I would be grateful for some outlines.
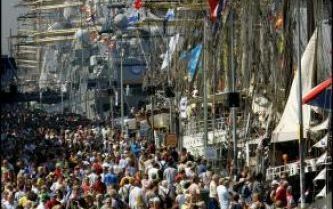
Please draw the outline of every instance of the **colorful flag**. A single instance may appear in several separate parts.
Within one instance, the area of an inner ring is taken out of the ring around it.
[[[331,103],[332,105],[331,99],[332,101],[332,89],[329,89],[329,88],[332,84],[332,77],[321,83],[314,88],[309,91],[304,97],[303,95],[302,102],[304,104],[308,104],[314,106],[320,107],[325,109],[329,109],[332,107]]]

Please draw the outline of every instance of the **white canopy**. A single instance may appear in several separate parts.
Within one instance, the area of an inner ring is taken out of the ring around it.
[[[315,178],[313,181],[321,180],[325,180],[326,178],[326,168],[324,169],[320,172],[319,173]]]
[[[272,143],[291,141],[299,138],[299,122],[298,115],[299,111],[298,96],[299,89],[298,80],[298,74],[296,71],[295,74],[288,99],[283,113],[281,119],[279,123],[273,132],[272,137]],[[301,62],[302,78],[302,91],[303,95],[309,91],[312,87],[312,79],[314,72],[314,67],[316,51],[317,30],[315,30],[302,56]],[[310,105],[303,105],[303,118],[304,136],[306,136],[306,130],[308,130],[310,126]]]
[[[324,186],[324,188],[315,196],[318,197],[326,197],[326,186]]]
[[[314,143],[313,147],[322,148],[326,147],[327,146],[328,132],[326,135],[315,144]]]
[[[323,154],[317,159],[316,164],[321,164],[325,163],[327,156],[327,152],[326,152]]]

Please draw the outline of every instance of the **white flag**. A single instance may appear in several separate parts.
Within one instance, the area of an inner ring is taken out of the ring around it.
[[[179,34],[175,34],[177,35],[171,37],[169,44],[169,48],[164,56],[164,59],[162,65],[161,70],[165,70],[165,68],[167,68],[171,63],[172,56],[176,49],[177,44],[179,40]]]

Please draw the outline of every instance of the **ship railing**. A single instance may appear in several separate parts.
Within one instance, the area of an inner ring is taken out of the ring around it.
[[[282,174],[286,174],[289,176],[294,176],[299,174],[299,169],[300,171],[299,165],[299,161],[295,162],[294,162],[283,165],[272,167],[268,168],[266,171],[266,180],[272,180],[276,178],[276,177],[280,177]],[[313,158],[305,161],[305,165],[304,169],[306,173],[308,173],[306,172],[316,171],[316,167],[315,158]]]
[[[189,136],[191,135],[195,135],[195,134],[204,132],[204,121],[190,121],[189,123],[188,121],[186,128],[185,126],[184,134]],[[215,119],[215,121],[211,120],[207,120],[207,127],[208,131],[219,130],[227,130],[228,126],[228,124],[225,118],[217,118],[219,119]]]

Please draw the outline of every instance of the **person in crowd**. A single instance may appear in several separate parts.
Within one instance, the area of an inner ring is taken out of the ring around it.
[[[287,205],[287,194],[286,190],[288,185],[288,182],[284,180],[281,180],[278,187],[277,186],[275,197],[275,201],[281,201],[282,207],[286,207]]]
[[[232,195],[232,199],[230,203],[229,209],[243,209],[243,205],[239,202],[240,197],[239,194],[235,193]]]
[[[217,192],[220,208],[221,209],[228,209],[230,201],[230,195],[228,190],[228,186],[229,180],[228,180],[225,178],[220,178],[219,181],[219,186],[217,186]]]
[[[210,183],[209,190],[209,196],[210,200],[209,204],[208,209],[218,209],[219,207],[219,201],[217,193],[217,187],[219,183],[219,176],[216,174],[214,174]]]
[[[265,209],[266,207],[264,203],[262,202],[261,197],[259,193],[253,193],[252,198],[252,203],[251,203],[249,208],[252,209]]]
[[[296,207],[296,203],[294,199],[294,197],[292,191],[292,186],[288,186],[286,190],[286,196],[287,204],[286,208],[289,209],[295,208]]]
[[[5,199],[2,203],[2,208],[5,209],[15,209],[17,205],[14,198],[14,193],[12,192],[10,192],[5,195]]]

